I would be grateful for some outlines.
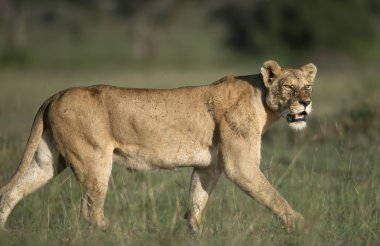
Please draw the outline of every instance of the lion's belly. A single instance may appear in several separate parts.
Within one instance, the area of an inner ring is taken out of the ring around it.
[[[179,148],[173,151],[169,151],[164,148],[154,149],[146,148],[135,145],[131,145],[123,148],[119,148],[114,151],[113,160],[115,163],[121,165],[130,170],[139,170],[162,169],[171,169],[181,167],[187,167],[192,166],[201,167],[205,167],[211,164],[212,160],[216,157],[216,151],[212,148],[204,148],[191,146],[193,148]]]

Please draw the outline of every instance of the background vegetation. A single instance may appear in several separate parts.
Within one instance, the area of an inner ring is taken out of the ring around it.
[[[239,75],[257,73],[263,61],[273,59],[286,66],[300,66],[308,62],[314,62],[319,68],[313,94],[314,112],[307,130],[294,134],[282,121],[271,127],[264,136],[262,171],[293,206],[305,216],[306,226],[303,233],[288,234],[278,220],[267,210],[247,196],[223,177],[218,184],[205,213],[201,235],[189,235],[183,216],[188,205],[188,188],[191,170],[183,169],[170,172],[163,171],[131,173],[115,165],[106,202],[106,215],[112,222],[112,226],[106,233],[86,224],[79,216],[80,190],[69,169],[48,185],[21,202],[9,217],[8,226],[11,232],[0,232],[0,245],[74,245],[135,244],[194,245],[380,245],[380,170],[379,161],[380,145],[379,57],[379,2],[374,0],[320,1],[307,2],[299,0],[267,1],[179,1],[63,0],[2,0],[0,4],[1,17],[0,26],[0,184],[7,182],[17,167],[36,111],[41,103],[53,93],[68,87],[103,83],[132,87],[170,88],[185,85],[197,85],[210,83],[227,74]]]

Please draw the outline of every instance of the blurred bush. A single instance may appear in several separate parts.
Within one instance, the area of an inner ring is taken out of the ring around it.
[[[380,106],[378,102],[371,102],[361,101],[354,106],[341,112],[340,120],[337,124],[337,127],[340,131],[341,135],[351,135],[355,134],[366,135],[370,138],[380,140],[380,135],[378,129],[380,129]]]
[[[48,54],[57,50],[67,50],[61,54],[56,52],[54,59],[65,59],[69,53],[81,60],[88,53],[88,61],[99,60],[108,60],[114,56],[116,51],[111,52],[109,47],[121,50],[120,57],[126,57],[124,61],[153,59],[163,53],[170,53],[170,47],[174,50],[171,55],[191,58],[195,50],[199,49],[201,53],[207,49],[207,56],[221,53],[221,45],[225,45],[222,50],[230,50],[242,54],[267,56],[269,54],[291,54],[297,56],[304,53],[335,52],[357,56],[369,53],[378,41],[378,28],[380,3],[376,0],[323,0],[313,1],[291,0],[278,1],[264,0],[230,0],[186,1],[164,0],[157,1],[149,0],[58,0],[54,1],[42,0],[1,0],[0,5],[0,64],[26,64],[32,62],[40,54],[34,50],[43,50]],[[115,31],[94,32],[101,27]],[[78,54],[78,48],[71,47],[85,47],[86,51]],[[65,43],[61,40],[74,40]],[[171,41],[165,37],[174,37]],[[189,45],[180,46],[187,42]],[[205,45],[206,38],[209,45]],[[120,30],[126,30],[121,34]]]
[[[375,37],[375,24],[373,20],[374,16],[378,13],[378,7],[377,2],[371,1],[345,0],[347,1],[331,0],[305,1],[301,0],[270,1],[254,1],[244,4],[238,1],[229,1],[218,8],[214,13],[216,18],[220,21],[226,24],[228,30],[226,38],[231,47],[243,52],[252,51],[261,53],[263,52],[284,50],[291,52],[301,52],[315,50],[337,50],[342,52],[355,53],[359,53],[364,51],[374,43]]]

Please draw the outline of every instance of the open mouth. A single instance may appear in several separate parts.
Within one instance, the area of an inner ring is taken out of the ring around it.
[[[301,112],[303,113],[297,114],[288,114],[286,118],[289,123],[302,121],[306,121],[306,117],[307,115],[306,111]]]

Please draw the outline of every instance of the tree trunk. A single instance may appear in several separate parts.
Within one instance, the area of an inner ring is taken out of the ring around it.
[[[6,60],[11,60],[16,61],[20,59],[23,55],[25,42],[25,13],[24,2],[21,0],[2,0],[0,3],[1,10],[5,21],[5,40],[4,55]]]

